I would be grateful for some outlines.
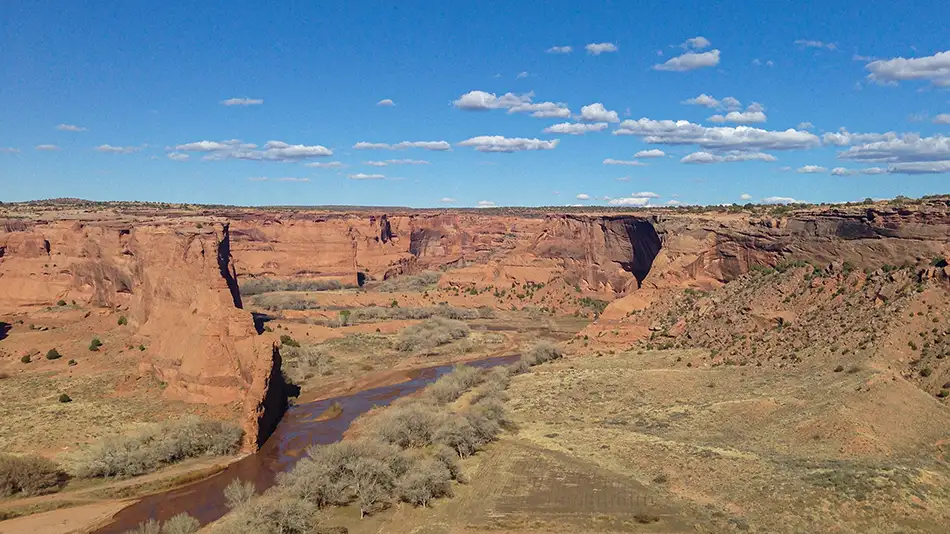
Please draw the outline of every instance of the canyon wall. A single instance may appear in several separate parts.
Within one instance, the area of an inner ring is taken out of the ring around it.
[[[85,306],[116,308],[148,347],[139,364],[140,369],[166,384],[162,395],[169,400],[239,406],[243,414],[247,449],[253,449],[272,431],[286,406],[278,350],[256,332],[251,314],[241,309],[235,271],[231,261],[228,224],[214,224],[199,228],[191,224],[118,220],[38,223],[0,233],[0,307],[6,314],[23,307],[50,306],[60,300]]]

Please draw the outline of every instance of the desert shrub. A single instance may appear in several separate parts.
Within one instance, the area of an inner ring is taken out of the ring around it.
[[[252,296],[271,292],[288,291],[313,292],[344,289],[344,285],[339,280],[283,280],[267,278],[254,278],[246,281],[240,284],[240,291],[243,296]]]
[[[27,364],[27,363],[31,363],[31,356],[28,354],[26,354],[22,356],[20,360],[21,362]]]
[[[311,534],[317,531],[318,526],[316,505],[306,500],[290,497],[279,492],[272,492],[250,502],[244,507],[234,513],[228,515],[216,531],[225,534]]]
[[[33,495],[48,493],[58,491],[66,482],[67,476],[57,464],[50,460],[39,457],[21,457],[5,454],[0,454],[0,498],[18,494]]]
[[[338,312],[339,322],[341,326],[347,326],[350,320],[351,312],[350,310],[342,310]]]
[[[452,478],[448,469],[437,459],[425,457],[417,460],[407,472],[398,480],[397,489],[400,500],[418,506],[426,507],[428,503],[437,498],[452,495],[451,482]]]
[[[369,322],[385,320],[415,320],[436,317],[458,320],[471,320],[481,318],[491,318],[494,312],[489,308],[472,309],[455,307],[444,304],[430,307],[407,307],[391,306],[387,307],[377,306],[371,306],[353,310],[349,317],[355,322]],[[342,318],[337,323],[345,324]]]
[[[244,481],[240,479],[235,479],[226,487],[223,493],[228,507],[231,511],[237,509],[251,501],[256,495],[256,489],[254,483],[249,481]]]
[[[313,300],[309,299],[293,294],[263,294],[253,298],[253,303],[255,307],[271,311],[290,310],[303,310],[320,309],[319,303]]]
[[[293,338],[287,334],[282,334],[280,337],[280,342],[282,346],[295,347],[300,347],[300,344]]]
[[[549,361],[560,359],[563,355],[559,347],[550,341],[540,341],[531,348],[523,357],[528,365],[537,365]]]
[[[437,403],[443,404],[454,401],[467,391],[480,383],[483,379],[484,372],[480,369],[474,367],[462,365],[456,365],[452,372],[441,377],[435,382],[426,388],[425,392],[427,396]]]
[[[282,360],[282,368],[291,383],[299,384],[304,381],[319,375],[324,376],[332,374],[333,370],[332,366],[333,358],[323,348],[313,345],[283,347],[281,351]]]
[[[65,300],[58,300],[56,304],[58,306],[63,307],[61,306],[66,306],[67,304]]]
[[[418,448],[425,447],[433,443],[435,434],[447,416],[446,412],[442,408],[426,402],[417,400],[410,400],[395,404],[372,419],[370,433],[382,442],[395,445],[401,448]]]
[[[128,321],[127,317],[123,315],[122,315],[117,319],[117,324],[121,326],[127,325]]]
[[[49,350],[46,354],[46,359],[49,360],[55,360],[61,358],[62,356],[58,351],[58,350],[54,348]]]
[[[425,271],[417,275],[406,275],[394,277],[386,280],[377,285],[376,290],[382,292],[420,292],[429,289],[433,289],[441,278],[441,272]]]
[[[469,336],[469,327],[464,322],[436,317],[425,320],[421,323],[407,327],[400,332],[396,345],[397,349],[404,352],[411,352],[424,349],[431,349]]]
[[[200,522],[195,518],[185,513],[180,513],[168,519],[161,527],[161,534],[195,534],[200,528]]]
[[[89,348],[90,351],[98,351],[99,349],[103,344],[99,339],[100,338],[94,337],[90,343]]]
[[[77,363],[75,359],[71,359],[67,362],[68,366],[73,366],[77,365]]]
[[[483,443],[479,437],[474,427],[469,423],[467,418],[463,417],[448,417],[436,431],[434,437],[435,441],[451,449],[460,458],[464,458],[474,454]]]
[[[85,478],[118,476],[123,477],[138,475],[153,471],[162,466],[190,458],[208,455],[222,455],[234,453],[238,449],[243,433],[241,429],[226,423],[192,417],[188,417],[150,426],[132,435],[108,437],[80,452],[73,460],[73,471],[76,476]]]
[[[146,521],[139,524],[136,528],[127,531],[123,534],[161,534],[161,524],[156,520],[151,518]]]
[[[929,377],[932,373],[932,369],[928,367],[924,368],[919,371],[920,376],[925,377]]]
[[[73,402],[71,398],[68,394],[64,393],[63,393],[58,397],[58,401],[61,403],[66,403]]]
[[[458,456],[454,450],[447,446],[439,444],[433,450],[432,457],[441,463],[448,471],[452,479],[461,482],[465,482],[465,478],[460,465]]]

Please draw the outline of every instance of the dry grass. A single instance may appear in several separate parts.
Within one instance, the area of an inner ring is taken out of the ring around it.
[[[431,349],[467,337],[470,331],[468,326],[464,322],[436,317],[406,328],[401,331],[396,343],[396,348],[403,352],[413,352]]]
[[[189,458],[210,455],[232,454],[238,449],[243,433],[242,429],[217,421],[203,420],[196,417],[187,417],[182,419],[151,426],[134,434],[110,437],[90,446],[73,457],[71,469],[75,476],[83,478],[134,476],[154,471],[163,466]]]
[[[240,285],[240,289],[242,296],[250,296],[273,292],[287,291],[313,292],[344,289],[344,285],[337,280],[283,280],[268,278],[253,278],[244,281]]]
[[[427,271],[416,275],[408,275],[398,276],[384,281],[375,286],[373,289],[380,292],[419,292],[427,290],[434,289],[442,276],[441,272]]]

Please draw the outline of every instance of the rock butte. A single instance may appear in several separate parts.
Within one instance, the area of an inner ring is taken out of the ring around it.
[[[61,299],[124,310],[130,326],[150,339],[153,347],[141,362],[141,372],[153,374],[168,385],[162,394],[168,399],[200,403],[242,405],[247,449],[252,450],[271,433],[286,406],[279,351],[260,336],[250,312],[244,311],[236,280],[251,277],[294,279],[335,279],[351,285],[448,266],[440,285],[463,287],[502,287],[513,282],[545,283],[557,279],[613,301],[604,314],[605,319],[637,307],[640,290],[718,286],[748,271],[752,265],[773,265],[788,258],[823,263],[848,261],[858,268],[900,264],[950,253],[950,199],[933,199],[905,208],[875,206],[803,210],[779,218],[720,212],[691,214],[668,210],[644,210],[631,214],[569,214],[527,210],[468,211],[376,209],[345,212],[311,210],[207,209],[189,212],[123,208],[66,216],[50,210],[32,218],[0,220],[0,309],[8,311],[52,304]],[[933,276],[950,276],[946,268]]]

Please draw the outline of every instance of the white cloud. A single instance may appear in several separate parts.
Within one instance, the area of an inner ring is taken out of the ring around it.
[[[330,162],[313,162],[307,163],[304,165],[308,167],[319,168],[342,168],[346,166],[343,163],[338,161],[334,161]]]
[[[643,137],[647,143],[677,145],[695,144],[706,150],[741,150],[746,151],[804,149],[819,145],[819,138],[812,133],[790,129],[783,131],[772,131],[747,126],[725,127],[707,127],[687,121],[657,120],[642,118],[638,120],[624,120],[613,135],[631,135]]]
[[[516,77],[516,78],[521,79],[529,77],[530,74],[526,71],[521,71]]]
[[[507,138],[503,136],[477,136],[458,143],[458,146],[463,146],[472,147],[476,150],[482,152],[503,152],[508,153],[522,151],[545,150],[552,150],[557,146],[560,140],[545,141],[534,138]]]
[[[570,111],[564,103],[544,102],[539,103],[526,103],[513,106],[508,109],[508,114],[521,112],[530,113],[532,117],[541,118],[566,118],[570,116]]]
[[[654,198],[652,199],[660,198],[660,195],[657,194],[653,192],[638,192],[631,194],[631,197],[646,198]]]
[[[708,52],[699,53],[689,52],[670,59],[664,63],[655,65],[652,69],[662,71],[672,71],[679,72],[688,71],[700,68],[718,66],[720,59],[720,52],[717,48]]]
[[[751,199],[752,197],[752,196],[746,193],[744,193],[739,196],[740,200],[745,200],[747,201]]]
[[[748,113],[749,112],[764,112],[765,110],[765,106],[760,103],[756,102],[752,102],[747,108]]]
[[[836,133],[827,133],[823,134],[822,139],[823,143],[828,145],[841,146],[882,141],[887,141],[897,139],[897,134],[893,132],[879,133],[852,133],[843,128]]]
[[[480,207],[484,208],[495,207],[496,205],[494,201],[482,200],[477,202],[477,206]]]
[[[577,194],[576,197],[579,200],[583,200],[585,201],[590,199],[590,197],[588,194],[582,193],[581,194]]]
[[[586,45],[585,48],[588,54],[594,55],[596,56],[605,53],[618,52],[618,47],[613,43],[605,42],[603,43],[591,43]]]
[[[714,109],[720,107],[720,101],[709,95],[703,93],[696,97],[692,98],[682,101],[683,104],[698,105],[704,106],[708,108]]]
[[[172,152],[166,155],[169,159],[176,161],[184,161],[189,159],[191,157],[187,154],[178,152]]]
[[[730,162],[751,161],[763,161],[767,162],[776,161],[775,157],[769,154],[757,152],[736,152],[723,155],[715,154],[704,151],[698,151],[690,154],[682,158],[679,162],[689,164],[709,164]]]
[[[431,163],[425,160],[403,159],[387,159],[389,160],[377,161],[364,161],[363,164],[379,167],[382,167],[390,165],[427,165]]]
[[[574,49],[570,46],[554,46],[546,50],[547,53],[556,54],[564,54],[571,53]]]
[[[858,172],[855,170],[849,169],[842,167],[836,167],[831,170],[831,175],[836,176],[847,176],[856,174]]]
[[[741,104],[739,100],[730,96],[726,96],[728,97],[723,98],[721,102],[722,107],[728,110],[737,110],[741,108]]]
[[[13,147],[0,147],[0,153],[6,153],[11,154],[20,153],[20,149]]]
[[[614,123],[619,122],[619,117],[617,111],[607,110],[603,104],[598,102],[582,107],[579,119],[583,121],[592,122],[603,122]]]
[[[935,116],[932,123],[939,124],[950,124],[950,113],[943,113]]]
[[[411,148],[421,148],[432,151],[446,151],[451,149],[451,145],[445,141],[404,141],[396,144],[358,142],[352,146],[355,149],[372,149],[399,150]]]
[[[130,146],[114,146],[107,144],[96,146],[93,150],[104,153],[125,154],[129,154],[140,151],[142,147]]]
[[[801,173],[823,173],[828,170],[824,167],[816,165],[804,165],[796,170],[796,172]]]
[[[762,202],[768,204],[786,204],[799,203],[799,201],[791,197],[770,196],[762,199]]]
[[[880,83],[896,83],[900,81],[915,80],[929,81],[937,86],[950,87],[950,50],[924,57],[906,59],[902,57],[886,60],[879,60],[868,63],[865,68],[870,71],[867,79]]]
[[[883,168],[879,167],[872,167],[868,168],[861,169],[861,174],[870,175],[877,175],[884,174],[888,173],[888,169]]]
[[[580,135],[589,132],[600,131],[605,130],[609,125],[605,122],[600,122],[589,124],[577,123],[562,123],[553,125],[548,127],[542,131],[545,133]]]
[[[640,207],[645,206],[649,204],[650,198],[640,197],[626,197],[624,198],[616,198],[608,200],[608,205],[615,206],[633,206]]]
[[[60,124],[55,127],[55,129],[61,131],[78,132],[82,132],[87,131],[87,128],[75,125],[69,124]]]
[[[458,201],[454,198],[448,197],[444,197],[440,199],[441,204],[442,203],[454,203]]]
[[[346,178],[353,180],[377,180],[384,179],[386,175],[380,174],[374,174],[358,173],[353,174],[348,174]]]
[[[249,181],[256,182],[260,182],[267,181],[270,179],[267,177],[248,177],[247,180]]]
[[[950,160],[942,161],[909,162],[901,163],[896,163],[888,166],[888,173],[905,174],[931,174],[946,173],[950,172]]]
[[[377,102],[376,105],[382,107],[391,107],[395,106],[394,100],[386,98],[388,99],[383,99]]]
[[[280,141],[268,141],[261,150],[253,143],[244,143],[239,140],[234,139],[220,142],[210,141],[200,141],[175,146],[174,150],[184,152],[207,152],[203,160],[212,161],[230,159],[236,159],[260,161],[300,161],[312,158],[330,156],[334,153],[329,149],[320,145],[293,145]]]
[[[806,121],[804,122],[800,122],[797,126],[796,128],[800,130],[810,130],[814,128],[814,125],[810,122]]]
[[[748,111],[742,112],[736,111],[732,111],[724,115],[717,114],[709,117],[709,121],[718,123],[729,122],[741,124],[746,124],[766,122],[767,118],[766,114],[761,111]]]
[[[221,101],[221,104],[228,106],[242,106],[259,105],[263,104],[263,99],[239,98],[231,98],[226,100]]]
[[[799,39],[793,43],[804,48],[822,48],[830,50],[837,50],[837,45],[834,43],[828,43],[818,40],[811,40]]]
[[[950,137],[939,135],[923,138],[916,134],[904,134],[899,138],[877,141],[851,147],[837,155],[839,159],[870,162],[902,163],[933,161],[950,161]]]
[[[57,145],[49,144],[42,144],[34,146],[36,147],[34,148],[39,151],[55,151],[60,149]]]
[[[630,177],[628,176],[621,176],[623,177],[619,177],[615,178],[616,181],[621,182],[628,182],[630,181]]]
[[[708,47],[712,44],[709,40],[702,36],[698,36],[693,38],[687,39],[683,44],[679,45],[681,48],[688,49],[700,50]]]
[[[481,111],[484,110],[509,108],[524,104],[530,103],[533,97],[533,93],[518,95],[509,92],[499,97],[492,93],[488,93],[483,91],[475,90],[462,95],[452,103],[454,106],[461,109]]]
[[[632,160],[619,160],[611,158],[603,159],[603,165],[614,165],[637,166],[646,166],[646,164],[640,161]]]
[[[642,150],[637,152],[634,156],[636,158],[654,158],[663,157],[667,154],[665,152],[659,149],[651,149],[647,150]]]

